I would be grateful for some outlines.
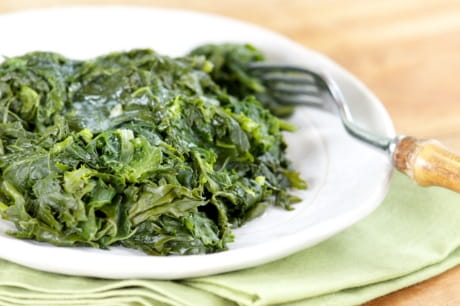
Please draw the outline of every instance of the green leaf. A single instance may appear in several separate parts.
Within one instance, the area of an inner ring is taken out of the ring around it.
[[[266,208],[275,205],[288,209],[299,200],[288,192],[290,188],[305,188],[306,184],[292,168],[285,154],[286,145],[280,133],[284,130],[293,130],[293,126],[271,114],[287,114],[293,110],[277,105],[261,82],[245,70],[249,62],[263,60],[263,54],[250,45],[223,44],[202,46],[186,56],[177,59],[160,55],[150,50],[136,50],[112,53],[87,61],[70,60],[56,53],[34,52],[0,62],[0,211],[2,218],[13,222],[17,228],[10,234],[18,238],[39,240],[57,245],[107,248],[117,245],[138,249],[153,255],[181,255],[217,252],[227,249],[227,244],[234,239],[232,229],[262,214]]]

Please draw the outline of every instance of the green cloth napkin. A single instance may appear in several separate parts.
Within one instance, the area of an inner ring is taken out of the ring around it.
[[[395,174],[389,194],[382,205],[368,217],[339,234],[315,246],[278,261],[250,269],[214,276],[178,281],[132,280],[110,280],[67,276],[37,271],[5,261],[0,261],[0,305],[212,305],[277,305],[355,305],[418,282],[440,273],[460,263],[460,195],[440,188],[420,188],[400,174]]]

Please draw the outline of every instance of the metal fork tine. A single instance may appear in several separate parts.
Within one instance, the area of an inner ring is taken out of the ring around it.
[[[275,83],[267,83],[267,87],[274,92],[278,92],[283,94],[292,95],[301,95],[314,96],[318,96],[320,92],[317,86],[313,85],[294,84],[288,83],[277,82]]]
[[[320,95],[321,91],[321,80],[315,72],[295,66],[283,65],[266,62],[254,62],[249,64],[249,68],[253,74],[257,76],[268,88],[272,96],[281,104],[300,105],[306,105],[318,107],[322,107],[324,104],[323,99]]]
[[[288,84],[311,85],[315,84],[316,80],[310,75],[298,74],[288,74],[280,72],[273,72],[269,73],[263,73],[258,77],[262,80],[266,82],[276,82]]]
[[[276,99],[276,100],[282,104],[291,105],[300,105],[304,106],[306,105],[316,107],[321,107],[325,106],[321,98],[317,96],[297,95],[283,95],[280,93],[273,93],[273,95]]]
[[[249,70],[250,69],[268,71],[272,71],[293,72],[298,72],[313,75],[317,75],[314,73],[310,70],[303,68],[299,66],[292,65],[280,64],[269,62],[253,62],[248,65]]]
[[[288,65],[272,63],[268,62],[253,62],[248,65],[248,69],[255,73],[258,72],[262,73],[275,72],[286,73],[299,74],[308,75],[312,77],[313,79],[317,80],[318,76],[316,73],[310,70],[297,66]]]

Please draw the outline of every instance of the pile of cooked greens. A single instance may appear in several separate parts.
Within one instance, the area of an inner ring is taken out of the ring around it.
[[[288,188],[306,188],[305,182],[291,168],[286,156],[281,131],[291,130],[292,126],[276,117],[258,101],[264,102],[275,113],[286,113],[265,96],[263,85],[244,71],[247,63],[263,59],[262,54],[250,45],[204,45],[185,57],[175,58],[160,55],[150,50],[137,50],[110,54],[86,61],[72,60],[55,53],[37,52],[6,59],[0,64],[0,211],[2,218],[13,222],[17,229],[9,233],[15,237],[42,241],[63,246],[89,246],[101,248],[116,245],[139,249],[153,255],[210,253],[226,249],[226,243],[232,241],[232,229],[259,215],[271,204],[287,208],[298,199],[287,192]]]

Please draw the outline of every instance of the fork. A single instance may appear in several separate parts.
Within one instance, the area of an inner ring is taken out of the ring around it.
[[[248,65],[249,71],[266,85],[268,92],[278,103],[288,105],[301,105],[318,107],[337,111],[346,131],[355,138],[387,153],[396,169],[406,174],[421,186],[440,186],[460,193],[460,156],[448,151],[440,142],[430,139],[418,139],[414,137],[401,135],[391,138],[375,134],[357,125],[352,117],[346,101],[337,83],[325,72],[316,72],[299,66],[295,66],[265,62],[253,62]]]

